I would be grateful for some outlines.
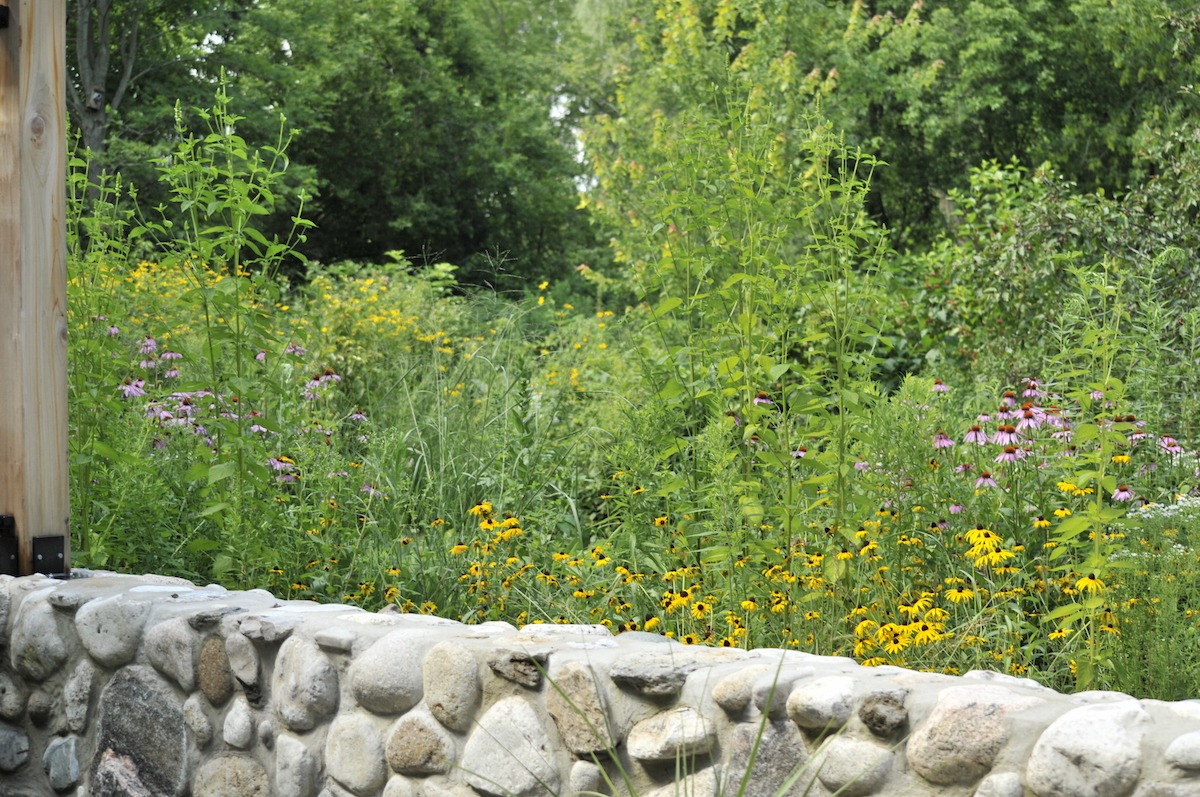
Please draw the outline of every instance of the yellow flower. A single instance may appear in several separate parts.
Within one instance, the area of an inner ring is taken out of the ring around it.
[[[1057,483],[1057,488],[1064,493],[1072,493],[1079,489],[1074,483],[1066,481],[1061,481]]]
[[[490,518],[494,510],[492,503],[487,501],[484,501],[474,506],[468,510],[469,515],[478,516],[484,518]]]
[[[468,546],[465,544],[460,542],[454,546],[450,549],[450,555],[459,555],[464,553],[468,550]]]
[[[1056,517],[1063,518],[1067,517],[1072,514],[1071,510],[1067,508],[1060,508],[1053,511]]]
[[[1128,464],[1131,460],[1131,456],[1123,454],[1119,454],[1112,456],[1111,461],[1116,464]]]
[[[1106,588],[1106,584],[1093,573],[1089,573],[1088,575],[1078,580],[1075,584],[1075,588],[1081,592],[1099,592]]]
[[[752,599],[747,599],[742,601],[741,601],[740,605],[743,610],[747,612],[755,611],[758,607],[756,601]]]
[[[956,604],[972,599],[974,596],[974,591],[961,585],[957,585],[945,593],[947,599]]]
[[[549,284],[549,281],[545,281],[540,282],[538,286],[538,291],[545,291]]]
[[[661,516],[654,519],[654,525],[658,527],[662,527],[667,525],[668,521],[668,516]]]
[[[1033,522],[1033,526],[1035,529],[1046,528],[1050,526],[1052,523],[1041,515],[1038,515]]]
[[[1073,629],[1066,627],[1056,629],[1049,634],[1049,639],[1054,640],[1062,639],[1073,633]]]

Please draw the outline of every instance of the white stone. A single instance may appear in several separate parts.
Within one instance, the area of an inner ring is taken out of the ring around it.
[[[1137,701],[1126,700],[1078,707],[1059,717],[1043,732],[1034,746],[1026,770],[1026,785],[1038,797],[1126,797],[1136,785],[1142,769],[1141,745],[1151,718]]]
[[[982,779],[973,797],[1024,797],[1024,790],[1018,773],[1006,772],[1004,773],[993,773]]]
[[[827,740],[814,756],[812,765],[821,783],[840,797],[863,797],[877,792],[884,783],[891,771],[893,755],[890,749],[872,742],[840,734]]]
[[[254,720],[249,706],[245,698],[239,696],[233,703],[226,715],[223,726],[222,736],[226,744],[236,749],[243,750],[249,748],[254,738]]]
[[[797,682],[813,675],[814,671],[811,667],[791,665],[782,667],[769,675],[765,675],[756,680],[752,687],[752,701],[759,712],[768,714],[773,719],[784,719],[787,715],[786,707],[789,694]]]
[[[575,795],[600,793],[604,784],[603,773],[600,767],[592,761],[578,760],[572,766],[569,776],[569,785],[571,794]]]
[[[271,793],[269,781],[265,770],[259,762],[252,758],[242,755],[222,755],[209,759],[200,764],[195,773],[192,793],[193,797],[269,797]]]
[[[146,658],[160,673],[174,681],[186,692],[191,692],[196,687],[196,668],[198,652],[198,639],[184,617],[178,617],[158,623],[147,630],[145,635],[144,652]]]
[[[234,632],[225,638],[225,649],[233,675],[242,685],[252,687],[257,686],[259,678],[259,657],[251,640],[239,632]]]
[[[338,714],[331,724],[325,747],[325,764],[328,774],[340,784],[357,795],[368,795],[382,788],[388,775],[384,761],[385,755],[379,732],[371,721],[363,713]]]
[[[523,697],[511,696],[498,701],[485,712],[463,749],[461,761],[469,763],[465,776],[468,783],[477,790],[491,795],[516,795],[520,797],[533,797],[558,791],[560,784],[560,763],[545,728],[545,720]]]
[[[651,650],[636,651],[623,656],[611,668],[610,677],[617,685],[651,697],[664,697],[677,695],[681,690],[688,675],[699,667],[695,659],[684,655],[674,648],[663,651]]]
[[[79,609],[75,616],[75,626],[84,647],[92,658],[105,667],[115,669],[133,660],[141,640],[142,630],[152,608],[149,602],[131,600],[120,594],[91,601]]]
[[[302,731],[311,729],[336,710],[339,695],[337,674],[328,659],[312,641],[299,637],[289,637],[280,648],[272,678],[272,690],[279,718],[288,729]]]
[[[275,785],[277,797],[312,797],[316,789],[316,766],[315,761],[307,746],[293,735],[281,734],[276,739],[276,757]]]
[[[190,696],[183,704],[182,711],[185,724],[192,735],[198,748],[202,749],[206,747],[212,739],[213,731],[212,726],[205,712],[203,697],[198,693]]]
[[[571,661],[555,669],[545,697],[547,709],[554,720],[560,736],[570,751],[578,756],[584,757],[615,748],[617,743],[610,725],[610,714],[599,691],[596,676],[591,668],[579,662]]]
[[[354,659],[349,671],[350,686],[356,700],[366,709],[377,714],[386,715],[404,713],[422,698],[422,673],[421,664],[428,638],[426,634],[397,630],[384,635]]]
[[[87,727],[89,708],[95,670],[89,659],[84,658],[79,661],[73,672],[64,685],[63,694],[64,710],[69,730],[75,733],[82,733]]]
[[[446,727],[458,732],[464,732],[469,729],[479,708],[482,693],[477,661],[470,651],[459,643],[448,640],[439,643],[429,650],[422,664],[422,673],[424,697],[432,715]]]
[[[971,785],[988,773],[1008,738],[1006,719],[1009,714],[1045,703],[1041,698],[1022,695],[1002,686],[982,685],[963,685],[940,689],[933,711],[910,736],[907,746],[907,756],[910,767],[926,780],[937,785]]]
[[[739,715],[749,707],[753,696],[754,685],[760,678],[768,677],[777,671],[777,665],[747,665],[723,677],[713,686],[711,694],[713,700],[729,715]]]
[[[1164,760],[1175,767],[1190,771],[1200,770],[1200,729],[1179,735],[1169,743],[1164,753]]]
[[[67,660],[68,652],[57,626],[55,611],[46,600],[54,589],[45,589],[29,595],[22,601],[14,617],[9,643],[10,660],[14,668],[23,675],[35,681],[42,681],[58,670]]]
[[[808,758],[807,748],[799,730],[794,723],[784,719],[765,723],[760,721],[740,723],[733,728],[729,742],[730,751],[723,793],[736,794],[740,797],[771,797],[791,793],[790,787],[796,783]]]
[[[644,797],[717,797],[717,777],[713,768],[709,767],[701,771],[686,775],[679,783],[674,783],[659,787],[647,793]],[[730,794],[737,794],[733,790]]]
[[[717,738],[712,723],[691,707],[682,706],[658,714],[640,722],[631,729],[626,744],[629,755],[642,761],[675,761],[709,753]]]
[[[786,700],[787,715],[801,728],[814,731],[836,731],[845,725],[852,715],[854,706],[853,697],[855,682],[850,676],[836,675],[818,678],[795,687]]]

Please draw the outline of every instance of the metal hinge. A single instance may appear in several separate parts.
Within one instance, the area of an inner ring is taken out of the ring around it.
[[[10,515],[0,515],[0,575],[8,575],[19,576],[19,543],[16,535],[15,518]]]

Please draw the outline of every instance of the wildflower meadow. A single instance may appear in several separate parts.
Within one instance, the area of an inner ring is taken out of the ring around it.
[[[174,211],[143,207],[115,179],[89,191],[86,163],[73,163],[69,300],[72,524],[76,566],[164,573],[297,598],[433,614],[474,622],[599,623],[613,631],[662,633],[694,645],[784,647],[945,673],[992,669],[1066,689],[1112,688],[1171,700],[1200,693],[1200,672],[1177,666],[1200,653],[1198,457],[1193,422],[1200,395],[1176,312],[1146,274],[1111,256],[1059,258],[1054,312],[1037,331],[1000,325],[976,352],[941,310],[1002,319],[1022,311],[964,291],[969,275],[948,239],[937,258],[901,255],[862,211],[877,165],[814,115],[786,139],[755,94],[732,95],[722,127],[683,125],[652,181],[635,161],[600,155],[597,171],[610,199],[595,214],[613,230],[616,261],[506,293],[459,284],[454,263],[416,264],[400,251],[382,263],[303,263],[293,246],[313,224],[297,213],[289,240],[258,229],[286,170],[286,140],[257,146],[240,139],[224,94],[207,114],[208,133],[180,133],[177,150],[157,167]]]

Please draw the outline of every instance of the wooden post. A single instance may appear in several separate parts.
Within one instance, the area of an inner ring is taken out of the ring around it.
[[[0,0],[9,10],[7,26],[0,28],[0,552],[16,547],[16,568],[9,556],[0,556],[0,572],[67,574],[69,570],[67,396],[65,58],[66,0]]]

